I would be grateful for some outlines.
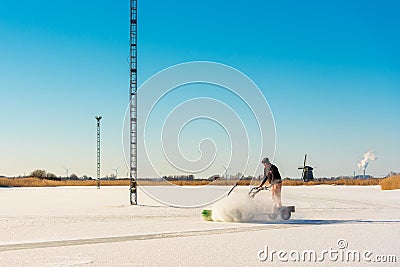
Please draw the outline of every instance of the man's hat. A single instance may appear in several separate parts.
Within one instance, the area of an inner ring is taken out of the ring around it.
[[[265,163],[270,164],[270,162],[268,158],[264,158],[261,162],[261,163]]]

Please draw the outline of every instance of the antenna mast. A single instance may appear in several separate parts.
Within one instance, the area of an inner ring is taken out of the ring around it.
[[[137,0],[130,0],[130,97],[129,95],[130,103],[130,191],[130,201],[131,205],[137,205],[137,182],[136,184],[137,176]]]
[[[100,121],[102,118],[102,116],[96,116],[95,118],[97,121],[97,188],[100,189]]]

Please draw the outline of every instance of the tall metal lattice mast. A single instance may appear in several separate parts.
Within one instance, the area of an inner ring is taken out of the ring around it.
[[[137,138],[137,0],[130,0],[130,201],[131,205],[137,205]]]
[[[100,121],[102,118],[102,116],[96,116],[95,118],[97,121],[97,188],[100,189]]]

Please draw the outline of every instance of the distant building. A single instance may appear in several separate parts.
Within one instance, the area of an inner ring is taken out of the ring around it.
[[[210,181],[214,181],[220,179],[220,177],[217,173],[217,175],[213,175],[208,178],[207,180]]]
[[[370,175],[365,175],[362,174],[354,176],[354,179],[367,179],[374,178]]]
[[[173,176],[163,176],[164,179],[168,181],[193,181],[194,179],[194,175],[175,175]]]

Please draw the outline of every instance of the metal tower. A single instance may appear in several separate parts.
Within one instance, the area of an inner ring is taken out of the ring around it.
[[[130,201],[131,205],[137,205],[137,140],[137,0],[130,0],[130,90],[129,94],[130,104],[130,190]]]
[[[97,121],[97,188],[100,189],[100,121],[102,118],[102,116],[96,116],[95,118]]]
[[[66,179],[68,180],[69,179],[69,175],[68,175],[70,168],[64,168],[66,172]]]

